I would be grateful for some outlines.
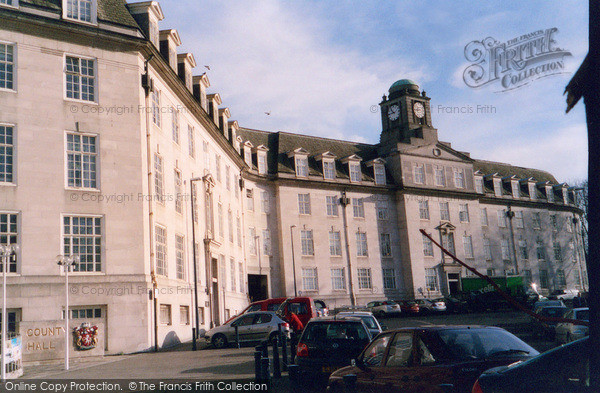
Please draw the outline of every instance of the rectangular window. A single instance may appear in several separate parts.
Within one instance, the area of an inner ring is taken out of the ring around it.
[[[254,199],[253,194],[254,196],[253,189],[246,189],[246,196],[247,206],[247,210],[252,211],[254,211]]]
[[[309,215],[311,214],[310,195],[311,194],[298,194],[298,198],[299,214]]]
[[[238,247],[241,247],[242,245],[241,223],[241,218],[240,220],[239,214],[236,218],[237,236],[237,243]]]
[[[185,250],[185,238],[180,235],[175,235],[175,250],[177,275],[177,279],[183,280],[186,278],[185,271],[185,264],[184,260]]]
[[[554,202],[554,192],[552,187],[548,187],[546,188],[547,194],[547,201],[551,203]]]
[[[156,224],[155,229],[155,236],[156,250],[155,254],[156,266],[156,272],[158,275],[167,276],[167,237],[166,228],[165,228]]]
[[[385,167],[382,165],[374,165],[375,184],[379,185],[384,185],[386,184],[386,180]]]
[[[540,260],[545,260],[545,248],[543,243],[541,239],[538,239],[536,242],[536,251],[537,259]]]
[[[180,306],[180,324],[183,325],[189,325],[190,323],[190,319],[189,306]]]
[[[215,155],[215,164],[216,180],[219,182],[221,182],[222,178],[221,173],[221,156],[219,155]]]
[[[195,158],[195,132],[194,128],[190,125],[188,125],[188,149],[189,155],[193,158]],[[209,157],[208,155],[207,153],[207,157]],[[207,164],[207,168],[208,170],[208,166]]]
[[[15,66],[15,46],[10,44],[0,43],[0,89],[5,89],[14,90],[15,88],[14,84]]]
[[[358,283],[359,289],[372,289],[371,270],[370,268],[359,268],[357,272]]]
[[[355,163],[351,162],[349,163],[350,181],[353,182],[360,182],[362,179],[362,175],[361,170],[360,163]]]
[[[174,175],[175,197],[174,195],[175,203],[175,208],[176,212],[181,213],[183,212],[183,195],[182,174],[178,169],[174,169]]]
[[[261,202],[262,212],[266,214],[267,213],[269,213],[269,195],[268,191],[261,191]]]
[[[161,202],[163,200],[162,196],[164,195],[163,179],[163,168],[162,157],[156,153],[154,156],[154,176],[155,194],[160,197]]]
[[[66,96],[67,98],[92,102],[95,101],[95,85],[96,81],[95,72],[95,60],[70,56],[66,56],[65,60],[66,64],[65,71]],[[158,117],[158,124],[156,125],[160,126],[160,117]],[[154,100],[153,102],[153,110],[154,108]]]
[[[472,239],[473,238],[469,235],[464,235],[463,238],[463,244],[465,256],[467,258],[474,258]]]
[[[487,226],[489,225],[487,212],[487,208],[481,208],[481,225],[483,226]]]
[[[243,265],[240,261],[238,264],[239,283],[239,288],[241,293],[243,293],[245,291],[244,287],[245,289],[244,282],[245,284],[244,276]]]
[[[454,234],[452,233],[448,233],[443,235],[442,236],[442,245],[446,250],[455,255],[456,253],[455,249]]]
[[[0,182],[12,183],[14,178],[14,126],[0,125]]]
[[[302,275],[303,289],[306,291],[318,291],[317,268],[302,268]]]
[[[70,308],[71,314],[70,319],[83,319],[102,318],[102,308],[80,308],[72,309]],[[62,319],[64,319],[64,307],[62,313]],[[1,313],[0,318],[1,320]]]
[[[536,183],[529,183],[528,186],[529,193],[529,197],[533,200],[537,199],[537,188],[535,184]]]
[[[308,177],[308,158],[303,156],[297,156],[296,158],[295,156],[296,175],[302,177]]]
[[[553,232],[558,230],[558,219],[556,215],[550,215],[550,219]]]
[[[352,198],[353,214],[354,218],[363,218],[365,217],[364,204],[364,200],[361,198]]]
[[[337,196],[326,196],[326,198],[327,216],[338,216],[338,209],[337,200],[338,200]]]
[[[327,160],[323,160],[323,169],[324,179],[333,180],[336,178],[335,167],[335,161]]]
[[[441,220],[450,221],[450,217],[449,204],[448,202],[441,202],[439,203],[440,211],[440,218]]]
[[[527,269],[524,269],[523,271],[523,275],[525,280],[525,284],[528,285],[532,283],[533,282],[532,278],[532,274],[531,270]]]
[[[79,265],[75,266],[75,271],[84,272],[100,272],[102,260],[102,220],[100,217],[78,216],[63,216],[63,251],[64,255],[80,255],[80,260]]]
[[[502,209],[504,210],[498,210],[497,213],[498,223],[498,227],[504,228],[507,226],[506,219],[506,210]]]
[[[523,211],[515,211],[514,214],[515,214],[514,219],[515,217],[515,227],[518,228],[524,228],[524,224]]]
[[[269,229],[264,229],[263,232],[263,254],[268,256],[272,255],[271,244],[271,234]]]
[[[236,292],[237,291],[236,278],[235,266],[235,262],[233,258],[230,258],[230,278],[231,280],[230,285],[230,289],[232,292]]]
[[[258,170],[259,174],[267,174],[267,157],[265,153],[259,153],[257,154],[258,166]]]
[[[171,305],[161,304],[160,307],[160,321],[161,325],[170,325],[172,324],[171,313]]]
[[[255,255],[257,254],[257,250],[256,246],[257,242],[256,235],[256,231],[254,227],[250,227],[249,229],[248,244],[248,251],[251,255]]]
[[[494,193],[496,197],[501,197],[502,195],[502,186],[501,179],[495,178],[493,179]]]
[[[301,230],[301,251],[303,256],[313,256],[314,254],[314,250],[313,231],[311,230]]]
[[[479,176],[478,176],[476,177],[475,178],[475,186],[476,192],[482,194],[484,193],[483,182],[483,178]]]
[[[330,255],[333,256],[341,256],[342,254],[341,243],[341,239],[340,232],[338,231],[330,231],[329,233],[329,237]]]
[[[332,268],[331,270],[332,288],[334,290],[346,290],[345,273],[344,268]]]
[[[209,170],[210,166],[210,161],[209,146],[208,142],[204,141],[202,141],[203,147],[204,161],[205,169],[208,170]]]
[[[568,233],[572,233],[573,231],[573,221],[571,219],[567,219],[566,222],[566,229]]]
[[[357,256],[368,256],[368,252],[367,235],[365,232],[360,232],[360,231],[356,233],[357,252]]]
[[[0,245],[9,245],[18,243],[18,215],[11,213],[0,213]],[[8,266],[7,273],[17,273],[17,257],[11,257],[8,261]],[[4,265],[0,264],[0,271],[1,273]],[[70,253],[65,255],[71,255]]]
[[[173,140],[176,144],[180,144],[180,140],[179,121],[179,114],[177,110],[173,107],[171,107],[172,123],[172,134]]]
[[[396,289],[396,283],[395,270],[392,268],[384,268],[383,271],[383,280],[384,290],[392,290]]]
[[[460,222],[469,222],[469,215],[468,204],[460,204],[459,207],[459,218]]]
[[[426,179],[424,165],[422,164],[415,164],[414,169],[414,182],[417,184],[425,184]]]
[[[488,268],[486,274],[489,277],[494,277],[495,275],[495,269],[491,268]]]
[[[534,212],[532,217],[533,219],[533,228],[536,229],[541,229],[541,216],[539,212]]]
[[[502,259],[505,261],[509,261],[511,260],[510,253],[510,246],[509,241],[506,237],[501,240],[501,251]]]
[[[249,146],[245,146],[244,149],[244,160],[248,166],[250,166],[252,169],[252,154],[251,149]]]
[[[438,186],[446,186],[445,172],[445,168],[444,167],[436,166],[435,169],[435,185]]]
[[[465,178],[464,169],[455,169],[454,172],[454,179],[455,187],[458,188],[465,188]]]
[[[233,178],[233,185],[235,197],[237,199],[239,199],[240,189],[240,180],[238,176],[239,175],[234,175]]]
[[[564,270],[560,269],[558,271],[557,269],[556,276],[557,285],[559,288],[563,288],[566,287],[566,278]]]
[[[68,187],[95,189],[97,188],[97,154],[96,137],[71,133],[67,133],[66,137],[67,171],[67,181]],[[0,168],[2,167],[3,163],[0,163]]]
[[[553,244],[553,249],[554,259],[557,261],[562,261],[562,252],[560,244],[558,241],[554,241]]]
[[[521,240],[517,243],[519,244],[519,251],[520,255],[523,260],[528,260],[528,249],[526,240]]]
[[[520,187],[518,182],[514,181],[510,183],[512,184],[511,185],[513,198],[520,198]]]
[[[437,291],[439,290],[438,283],[438,279],[437,272],[435,268],[426,268],[425,271],[426,284],[427,290],[432,291]]]
[[[548,271],[544,269],[542,269],[539,271],[540,283],[540,288],[544,289],[548,289]]]
[[[391,238],[390,234],[389,234],[384,233],[380,234],[380,248],[381,256],[384,257],[391,257],[392,255],[391,242]]]
[[[419,213],[420,219],[428,220],[430,218],[429,213],[429,205],[427,200],[420,200],[418,201],[419,207]]]
[[[70,19],[78,20],[79,21],[93,23],[95,19],[93,13],[94,8],[93,0],[66,0],[66,12],[65,16]]]
[[[388,220],[389,215],[388,212],[388,205],[386,201],[377,201],[376,205],[377,217],[378,220]]]
[[[423,252],[424,256],[428,256],[432,257],[434,256],[433,245],[432,241],[427,237],[424,235],[422,235],[423,247]]]
[[[225,176],[226,190],[230,191],[231,189],[231,182],[230,167],[227,165],[225,168]]]
[[[192,196],[194,204],[193,210],[192,213],[193,217],[193,221],[197,223],[199,222],[199,210],[198,195],[197,186],[194,181],[192,185]]]
[[[228,232],[229,242],[232,243],[234,242],[234,230],[233,219],[233,215],[231,210],[228,210]]]
[[[12,6],[16,7],[18,4],[18,0],[0,0],[0,5],[5,5]]]
[[[218,227],[219,225],[218,231],[219,237],[222,239],[224,236],[224,222],[223,211],[223,207],[221,203],[218,203],[217,207],[217,211]]]
[[[483,246],[484,256],[485,260],[489,261],[492,260],[492,253],[491,242],[489,238],[483,238]]]

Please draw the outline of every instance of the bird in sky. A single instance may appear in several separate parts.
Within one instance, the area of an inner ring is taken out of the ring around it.
[[[272,115],[271,114],[271,112],[269,111],[267,112],[263,112],[268,116]]]
[[[208,70],[210,70],[211,69],[209,65],[204,65],[204,67]]]

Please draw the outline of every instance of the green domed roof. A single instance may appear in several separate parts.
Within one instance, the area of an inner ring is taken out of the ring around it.
[[[418,91],[419,87],[417,83],[409,79],[402,79],[395,82],[390,86],[389,90],[390,94],[391,92],[401,90],[407,88],[412,88],[416,87]]]

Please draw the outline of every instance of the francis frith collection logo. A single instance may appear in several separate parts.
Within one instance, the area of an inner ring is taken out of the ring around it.
[[[539,30],[513,38],[502,43],[491,37],[486,38],[480,41],[473,41],[465,46],[464,54],[466,59],[472,63],[463,71],[463,79],[467,86],[476,88],[495,83],[499,83],[502,88],[500,91],[506,91],[522,87],[537,79],[565,72],[564,57],[571,56],[570,52],[557,46],[555,35],[559,30],[555,27],[543,30]]]

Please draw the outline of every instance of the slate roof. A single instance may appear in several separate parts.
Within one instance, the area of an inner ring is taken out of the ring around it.
[[[481,160],[475,160],[473,164],[475,171],[479,170],[485,175],[497,173],[501,177],[516,175],[520,179],[526,179],[531,177],[535,178],[537,182],[544,181],[548,181],[554,184],[558,184],[558,182],[553,175],[545,171],[541,170],[521,167],[503,163]]]
[[[98,0],[97,9],[98,7],[98,20],[110,23],[134,28],[138,28],[138,25],[127,9],[125,0]],[[62,13],[62,0],[20,0],[19,2],[20,6],[28,6],[34,8],[42,9],[48,11]]]

